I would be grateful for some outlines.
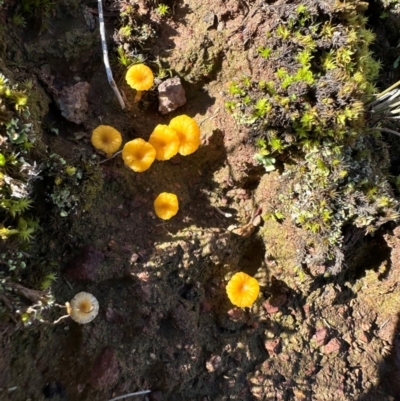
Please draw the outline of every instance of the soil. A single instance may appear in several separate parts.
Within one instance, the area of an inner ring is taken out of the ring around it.
[[[54,122],[59,134],[43,133],[48,154],[57,153],[72,165],[82,158],[95,155],[97,161],[105,159],[90,144],[91,131],[101,123],[113,126],[123,134],[124,142],[139,137],[147,139],[157,124],[167,124],[171,118],[184,113],[196,119],[201,128],[201,148],[191,155],[156,163],[147,171],[138,175],[126,167],[119,156],[97,165],[100,190],[88,209],[74,212],[59,226],[44,218],[43,249],[56,264],[58,278],[52,288],[57,304],[64,304],[82,290],[94,294],[100,303],[100,315],[91,323],[82,326],[67,318],[54,325],[42,322],[19,330],[6,321],[0,327],[0,399],[14,401],[42,400],[105,401],[134,391],[151,390],[149,394],[126,399],[183,401],[262,400],[375,400],[400,400],[400,348],[399,323],[400,230],[393,226],[384,226],[375,236],[360,238],[347,257],[348,271],[340,276],[325,276],[323,271],[306,274],[295,269],[296,255],[305,244],[304,232],[288,222],[255,222],[254,218],[275,203],[282,183],[278,172],[267,173],[252,159],[256,149],[245,127],[238,125],[224,107],[230,80],[240,75],[259,75],[263,67],[255,62],[258,38],[268,30],[270,22],[261,18],[258,1],[186,0],[170,3],[170,14],[161,18],[147,1],[138,1],[142,14],[157,30],[151,46],[152,59],[163,58],[175,74],[182,75],[187,104],[166,116],[157,112],[156,90],[145,93],[141,102],[133,103],[134,92],[125,83],[123,73],[115,67],[116,81],[128,105],[122,111],[109,85],[103,64],[95,1],[83,0],[60,6],[50,20],[48,29],[39,35],[35,25],[22,29],[11,26],[12,7],[3,11],[8,36],[4,63],[18,81],[29,78],[36,83],[31,107],[43,122]],[[240,309],[230,304],[225,291],[227,280],[239,270],[256,277],[261,285],[260,297],[251,308]],[[81,125],[65,120],[59,109],[60,91],[79,82],[89,83],[88,110]],[[160,192],[173,192],[179,197],[179,214],[164,223],[153,212],[153,201]],[[111,51],[113,31],[119,27],[118,12],[123,0],[105,2],[106,26]],[[54,321],[65,312],[53,307],[42,314],[46,322]],[[83,11],[94,15],[95,29],[87,24]]]

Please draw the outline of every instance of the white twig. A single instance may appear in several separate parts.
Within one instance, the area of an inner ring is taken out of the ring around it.
[[[131,396],[140,395],[146,394],[151,392],[151,390],[143,390],[145,391],[141,391],[127,394],[120,396],[114,398],[109,400],[110,401],[114,401],[126,398]]]
[[[99,20],[101,40],[103,53],[103,59],[107,75],[108,81],[116,96],[119,102],[122,109],[125,109],[125,104],[113,78],[112,72],[110,66],[108,55],[107,45],[106,40],[104,20],[103,13],[102,0],[98,0],[98,6]]]

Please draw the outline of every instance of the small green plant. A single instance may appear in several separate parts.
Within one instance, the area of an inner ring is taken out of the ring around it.
[[[277,29],[276,30],[276,34],[284,40],[286,40],[288,39],[290,35],[290,31],[283,25],[279,25]]]
[[[276,159],[267,155],[264,155],[260,153],[256,153],[254,156],[254,159],[264,167],[266,172],[269,172],[275,170],[275,165]]]
[[[121,36],[129,38],[132,34],[132,27],[128,26],[124,26],[119,29],[119,33]]]
[[[54,282],[56,282],[57,278],[58,278],[56,273],[54,272],[49,272],[44,278],[40,284],[40,289],[43,291],[45,291],[49,289]]]
[[[33,21],[34,23],[41,31],[47,29],[49,20],[53,14],[56,6],[56,2],[52,0],[23,0],[19,1],[12,19],[13,24],[18,27],[22,28],[26,27],[28,21]]]
[[[229,92],[231,95],[238,96],[243,96],[246,94],[244,90],[245,89],[242,89],[240,85],[234,82],[232,82],[229,87]]]
[[[15,14],[14,14],[12,18],[12,22],[16,27],[25,28],[27,23],[26,24],[26,20],[21,14],[17,13]]]
[[[258,54],[262,57],[266,59],[269,59],[271,55],[272,50],[270,48],[266,48],[261,46],[257,49]]]
[[[170,9],[168,5],[161,3],[157,5],[156,11],[159,15],[163,17],[169,14],[169,9]]]
[[[6,198],[0,200],[0,207],[4,208],[10,215],[10,216],[14,218],[22,214],[31,208],[32,202],[32,200],[27,198],[13,199],[6,199]]]

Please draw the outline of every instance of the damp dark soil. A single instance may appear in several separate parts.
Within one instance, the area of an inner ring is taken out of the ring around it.
[[[200,0],[169,2],[170,14],[160,18],[150,1],[137,1],[143,16],[157,30],[149,53],[166,61],[173,72],[181,76],[188,103],[166,116],[158,112],[157,90],[146,93],[138,104],[133,102],[134,94],[124,79],[124,69],[112,61],[116,82],[128,106],[122,111],[107,80],[103,62],[96,2],[87,0],[63,1],[54,11],[42,32],[32,21],[25,28],[14,26],[15,2],[2,10],[4,56],[1,73],[10,73],[18,83],[30,78],[34,84],[29,107],[36,113],[47,155],[58,154],[72,166],[89,160],[94,197],[85,208],[73,210],[66,218],[52,218],[44,206],[37,205],[42,214],[41,248],[43,257],[52,261],[58,277],[51,289],[57,304],[64,304],[81,291],[92,293],[98,300],[101,308],[95,321],[82,326],[68,318],[50,325],[65,312],[56,306],[42,311],[43,322],[24,327],[8,321],[0,323],[0,400],[18,401],[64,400],[75,401],[104,401],[136,391],[151,390],[150,394],[126,398],[134,400],[197,401],[247,400],[384,401],[400,399],[400,331],[399,325],[400,230],[394,226],[383,227],[374,237],[360,237],[347,257],[348,273],[337,276],[302,274],[295,267],[296,254],[302,245],[301,232],[294,225],[274,221],[253,223],[261,204],[273,203],[279,192],[279,172],[265,173],[253,159],[255,149],[246,132],[224,108],[229,82],[239,74],[257,74],[258,66],[251,61],[258,38],[269,25],[256,13],[260,2]],[[177,156],[167,162],[155,162],[147,172],[137,174],[125,166],[120,156],[107,160],[90,145],[91,131],[100,124],[112,125],[122,133],[124,143],[137,137],[147,139],[157,124],[166,124],[180,113],[194,117],[201,127],[201,148],[190,156]],[[256,277],[262,289],[259,298],[251,308],[235,308],[227,298],[225,288],[229,277],[239,270]],[[59,98],[64,90],[80,83],[86,83],[87,109],[83,117],[63,116]],[[114,0],[104,3],[110,55],[115,60],[114,32],[120,28],[119,12],[132,1]],[[173,192],[179,197],[179,212],[172,220],[162,221],[154,214],[153,201],[160,192]],[[37,203],[46,198],[38,182]]]

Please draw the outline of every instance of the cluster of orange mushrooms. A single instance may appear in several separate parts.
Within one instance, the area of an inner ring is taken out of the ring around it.
[[[143,172],[150,168],[150,167],[155,160],[163,161],[168,160],[177,154],[186,156],[196,151],[200,145],[200,129],[195,120],[186,115],[181,115],[172,119],[168,125],[158,124],[151,134],[148,141],[141,138],[134,139],[125,144],[122,151],[122,157],[126,165],[136,172]],[[122,143],[122,135],[114,128],[107,125],[101,125],[93,130],[91,141],[94,147],[105,152],[109,159],[120,147]],[[142,64],[138,64],[130,67],[126,74],[126,81],[136,92],[135,102],[140,100],[142,91],[150,89],[154,81],[154,77],[150,68]],[[175,194],[164,192],[159,195],[154,202],[154,206],[156,214],[159,218],[167,220],[177,214],[179,207],[178,199]]]
[[[177,154],[186,156],[196,151],[200,145],[200,129],[195,120],[186,115],[181,115],[172,119],[168,125],[157,124],[148,141],[138,138],[130,141],[125,144],[122,151],[122,157],[126,165],[136,172],[143,172],[150,168],[154,160],[164,161],[170,159]],[[238,272],[232,276],[226,288],[228,297],[233,304],[240,307],[250,307],[258,297],[260,289],[257,280],[243,272]],[[120,147],[122,143],[122,135],[114,128],[107,125],[99,125],[93,132],[91,140],[94,147],[105,152],[107,157],[111,157]],[[129,68],[126,74],[126,81],[136,92],[135,102],[140,100],[142,92],[151,88],[155,79],[150,68],[142,64],[138,64]],[[176,215],[179,208],[178,197],[172,193],[163,192],[155,199],[154,204],[155,213],[159,218],[167,220]]]

